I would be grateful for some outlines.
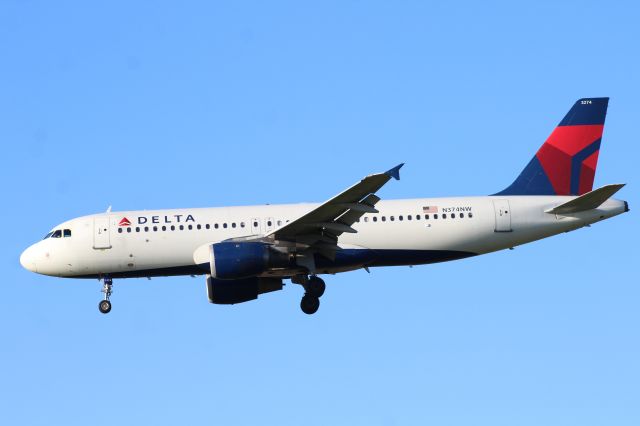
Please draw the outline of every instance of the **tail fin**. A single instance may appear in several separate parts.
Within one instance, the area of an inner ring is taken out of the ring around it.
[[[585,98],[577,101],[541,147],[533,158],[513,183],[507,188],[495,195],[582,195],[592,190],[595,173],[609,98]]]

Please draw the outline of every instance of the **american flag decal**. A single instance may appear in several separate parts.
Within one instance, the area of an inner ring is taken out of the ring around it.
[[[437,213],[438,211],[438,207],[436,206],[424,206],[423,209],[423,213]]]

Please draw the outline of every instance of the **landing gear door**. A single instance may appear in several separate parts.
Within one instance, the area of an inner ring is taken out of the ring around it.
[[[93,249],[109,249],[112,247],[110,241],[110,227],[109,216],[96,216],[94,219],[94,240]]]
[[[509,201],[504,199],[493,200],[495,216],[495,232],[512,232],[511,221],[511,211]]]

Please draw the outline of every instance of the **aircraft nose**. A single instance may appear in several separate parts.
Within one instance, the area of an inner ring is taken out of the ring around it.
[[[34,249],[33,245],[22,252],[20,259],[20,263],[22,267],[28,270],[33,272],[37,272],[37,268],[35,260]]]

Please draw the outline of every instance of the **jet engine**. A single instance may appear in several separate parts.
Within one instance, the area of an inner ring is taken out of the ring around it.
[[[279,251],[275,249],[270,245],[262,242],[223,242],[214,244],[209,247],[210,274],[213,278],[221,280],[235,280],[255,277],[272,268],[286,268],[295,265],[295,260],[294,256],[288,253]]]
[[[275,291],[282,290],[283,286],[282,278],[267,278],[255,277],[232,280],[221,280],[213,278],[211,275],[207,275],[207,293],[210,303],[219,304],[235,304],[257,299],[259,294]]]

